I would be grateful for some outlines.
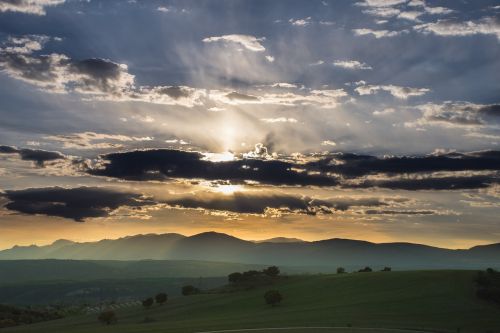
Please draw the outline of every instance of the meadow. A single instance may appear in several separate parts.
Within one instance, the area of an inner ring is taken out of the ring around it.
[[[58,320],[6,329],[6,333],[50,332],[55,333],[116,333],[205,332],[223,330],[236,330],[265,328],[259,332],[294,332],[298,333],[315,332],[396,332],[400,330],[435,332],[492,332],[500,332],[500,306],[477,298],[474,281],[477,271],[442,270],[438,271],[409,271],[287,276],[281,277],[271,284],[233,291],[222,288],[216,292],[187,296],[170,297],[166,304],[153,306],[147,309],[140,306],[116,310],[117,320],[116,324],[104,325],[97,320],[97,314],[77,315]],[[263,294],[268,289],[278,289],[285,299],[276,306],[270,306],[264,303]]]

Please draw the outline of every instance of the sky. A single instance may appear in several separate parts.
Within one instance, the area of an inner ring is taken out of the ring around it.
[[[212,230],[255,241],[280,236],[314,240],[330,238],[360,239],[375,242],[414,242],[449,248],[463,248],[500,241],[500,2],[491,0],[303,0],[121,1],[115,0],[0,0],[0,249],[16,245],[47,244],[61,238],[84,242],[137,234],[175,232],[189,235]]]

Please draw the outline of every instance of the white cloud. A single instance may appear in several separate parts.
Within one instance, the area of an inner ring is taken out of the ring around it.
[[[46,15],[45,7],[54,6],[62,4],[66,1],[64,0],[16,0],[12,1],[12,0],[7,1],[3,0],[5,1],[0,1],[0,12],[7,12],[7,11],[38,15]]]
[[[415,26],[414,30],[424,33],[433,33],[442,36],[467,36],[479,34],[495,35],[500,42],[500,20],[493,17],[485,17],[476,21],[458,22],[454,20],[439,20],[434,23],[427,23]]]
[[[370,70],[373,68],[365,63],[364,63],[354,60],[338,60],[333,62],[333,66],[340,67],[348,69],[357,70]]]
[[[405,123],[405,127],[414,127],[426,125],[437,125],[445,127],[450,127],[475,128],[482,127],[487,124],[487,119],[499,117],[498,111],[499,109],[498,105],[485,105],[466,102],[454,102],[448,101],[441,104],[429,103],[415,107],[422,112],[422,117],[414,122],[409,122]]]
[[[298,122],[297,119],[293,118],[280,117],[278,118],[261,118],[260,120],[267,123],[296,123]]]
[[[157,9],[157,11],[164,12],[164,13],[169,12],[170,12],[170,9],[167,7],[163,6],[159,6]]]
[[[353,31],[356,35],[360,36],[365,35],[372,35],[376,38],[390,37],[394,37],[408,32],[407,30],[396,31],[382,30],[376,30],[370,29],[363,28],[359,29],[353,29]]]
[[[309,64],[309,66],[316,66],[324,64],[324,61],[323,60],[319,60],[313,63]]]
[[[369,95],[374,94],[379,91],[386,91],[395,97],[401,99],[406,99],[413,96],[420,96],[430,91],[429,89],[425,88],[418,88],[406,87],[391,85],[364,85],[356,87],[355,91],[360,95]]]
[[[336,142],[330,140],[326,140],[322,142],[321,145],[326,146],[335,146],[337,145]]]
[[[292,25],[296,26],[300,26],[303,27],[309,25],[311,22],[311,17],[305,17],[307,18],[299,19],[289,19],[289,21]]]
[[[386,108],[384,109],[379,111],[377,110],[373,112],[373,115],[376,116],[384,116],[392,114],[396,111],[395,110],[394,108]]]
[[[123,145],[111,142],[101,142],[105,140],[122,142],[141,141],[150,141],[154,139],[151,137],[137,137],[113,134],[107,134],[91,132],[83,132],[81,133],[76,133],[64,135],[45,136],[44,139],[63,143],[63,148],[68,149],[100,149],[119,148]]]
[[[388,7],[402,4],[407,2],[407,0],[363,0],[365,1],[355,3],[357,6],[370,7]]]
[[[275,60],[276,59],[272,56],[269,55],[265,56],[266,60],[270,62],[274,62]]]
[[[204,37],[203,42],[207,43],[216,42],[221,42],[219,41],[226,42],[235,43],[240,45],[249,50],[255,52],[262,52],[266,50],[264,46],[260,42],[265,40],[264,36],[261,38],[254,37],[256,36],[237,34],[233,34],[229,35],[217,36],[205,38]]]

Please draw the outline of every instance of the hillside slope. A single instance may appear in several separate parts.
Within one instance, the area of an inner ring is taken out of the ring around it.
[[[47,332],[56,333],[113,332],[128,333],[193,332],[213,330],[266,327],[315,326],[345,326],[351,323],[353,327],[375,327],[423,329],[456,332],[459,327],[461,333],[476,332],[498,332],[500,328],[500,307],[476,299],[473,280],[476,273],[472,271],[413,271],[415,272],[362,273],[334,275],[299,276],[288,278],[272,286],[258,288],[246,291],[223,294],[211,294],[173,298],[165,305],[146,310],[142,308],[118,310],[118,324],[105,326],[98,323],[95,315],[82,316],[5,330],[9,333]],[[263,292],[269,288],[279,289],[285,297],[283,303],[275,307],[266,306],[263,301]],[[152,322],[141,323],[148,316]]]

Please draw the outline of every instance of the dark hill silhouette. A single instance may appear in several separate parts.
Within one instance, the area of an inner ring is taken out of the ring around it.
[[[61,240],[45,246],[17,246],[0,252],[0,260],[27,259],[64,259],[87,260],[141,260],[145,259],[168,260],[195,260],[244,263],[251,264],[271,264],[293,266],[314,266],[333,267],[338,266],[353,267],[370,265],[377,267],[390,266],[401,269],[442,268],[471,268],[500,267],[500,244],[476,246],[469,249],[455,250],[410,243],[375,243],[364,241],[337,238],[311,242],[253,242],[244,240],[225,234],[213,232],[207,232],[187,237],[179,234],[154,234],[130,236],[114,240],[103,240],[96,242],[78,243]]]

